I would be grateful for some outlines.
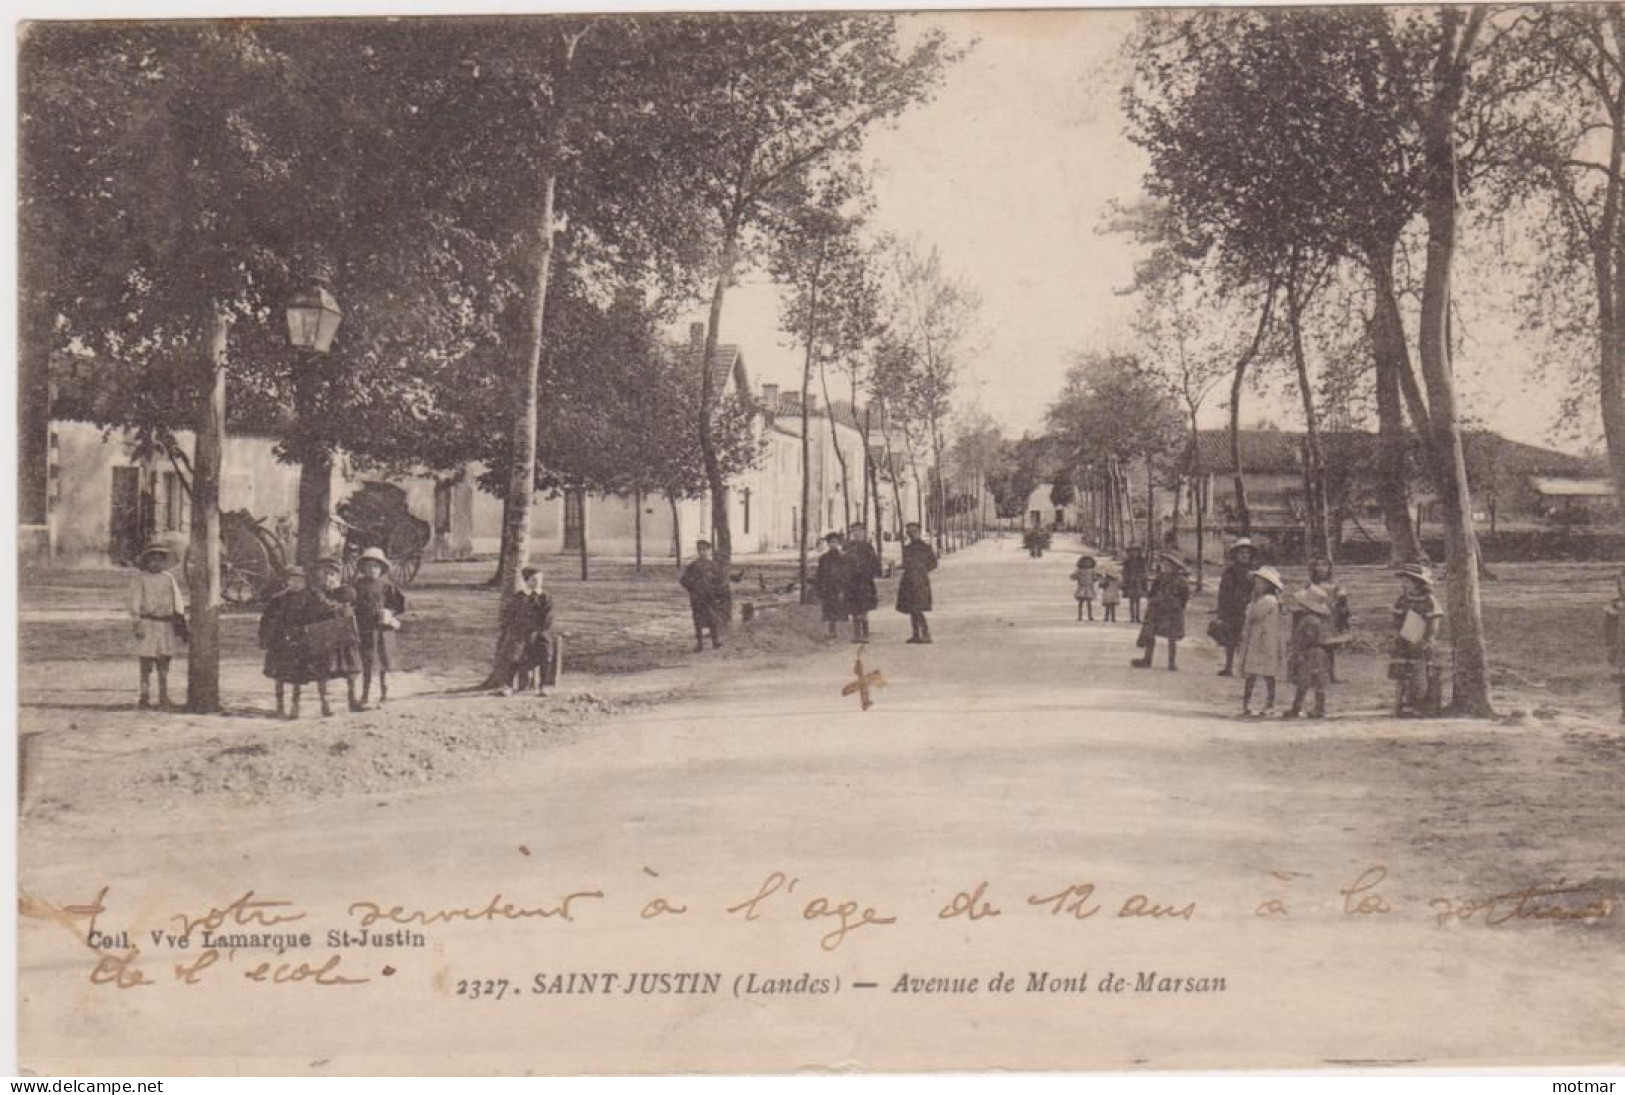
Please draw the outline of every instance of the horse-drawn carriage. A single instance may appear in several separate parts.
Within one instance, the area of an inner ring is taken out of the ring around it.
[[[415,579],[432,536],[429,524],[409,513],[403,489],[384,482],[365,482],[357,492],[338,505],[333,523],[344,532],[340,556],[346,579],[353,577],[361,554],[370,547],[381,547],[391,560],[393,580],[407,586]],[[245,509],[221,513],[221,572],[223,601],[232,604],[247,605],[266,600],[284,586],[289,562],[284,544],[263,521]],[[187,570],[193,565],[191,550],[184,557]]]

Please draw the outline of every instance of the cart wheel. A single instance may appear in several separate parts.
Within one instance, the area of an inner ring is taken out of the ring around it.
[[[423,561],[421,554],[417,554],[400,561],[394,568],[396,581],[401,585],[410,585],[415,579]]]

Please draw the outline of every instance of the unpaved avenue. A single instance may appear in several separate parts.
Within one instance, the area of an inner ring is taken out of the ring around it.
[[[936,645],[904,646],[903,618],[882,611],[865,662],[888,680],[869,713],[841,693],[855,649],[844,645],[785,666],[717,680],[700,697],[649,711],[531,754],[480,781],[291,809],[206,809],[24,829],[24,891],[58,903],[84,902],[109,885],[100,931],[129,930],[149,986],[89,985],[94,956],[58,923],[24,921],[21,1042],[24,1066],[51,1072],[457,1071],[868,1068],[1303,1066],[1331,1062],[1501,1063],[1625,1058],[1625,908],[1596,919],[1531,919],[1535,909],[1581,909],[1618,885],[1624,816],[1617,733],[1596,726],[1394,722],[1378,716],[1370,688],[1344,689],[1327,723],[1237,721],[1233,682],[1214,680],[1212,655],[1190,644],[1181,674],[1129,670],[1132,629],[1072,622],[1065,552],[1034,562],[1008,541],[954,555],[937,574]],[[295,919],[270,927],[222,925],[219,933],[311,931],[313,947],[272,959],[266,977],[343,957],[326,975],[370,979],[355,986],[251,980],[266,954],[226,951],[188,987],[173,970],[200,957],[203,922],[189,951],[151,944],[147,929],[174,929],[249,892]],[[462,909],[460,922],[414,925],[427,947],[330,949],[328,933],[360,935],[363,903],[423,916]],[[1461,905],[1558,879],[1598,889],[1554,898]],[[1034,973],[1060,986],[1087,974],[1086,992],[1030,992]],[[902,977],[960,980],[928,986],[976,991],[900,993]],[[459,982],[490,979],[501,994],[470,1000]],[[734,994],[781,979],[803,993]],[[1152,970],[1151,985],[1224,991],[1137,991]],[[1122,992],[1099,991],[1108,973],[1124,977]],[[641,916],[657,896],[673,911]],[[1014,991],[988,991],[1002,971]],[[1436,912],[1468,913],[1440,928]]]

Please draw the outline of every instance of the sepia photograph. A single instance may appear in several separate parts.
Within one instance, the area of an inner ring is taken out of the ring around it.
[[[23,1076],[437,1076],[1538,1069],[1584,1076],[1625,1062],[1625,3],[1563,5],[478,13],[452,10],[262,18],[35,10],[15,23],[17,1067]]]

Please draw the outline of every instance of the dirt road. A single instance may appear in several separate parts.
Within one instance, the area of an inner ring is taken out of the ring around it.
[[[843,645],[793,659],[709,663],[687,699],[621,713],[457,783],[318,801],[76,811],[24,823],[20,1044],[25,1066],[45,1072],[438,1072],[1310,1066],[1332,1063],[1494,1064],[1625,1060],[1624,741],[1615,727],[1578,717],[1500,723],[1395,721],[1381,715],[1374,666],[1353,667],[1325,722],[1240,721],[1237,682],[1217,679],[1206,642],[1187,643],[1180,673],[1131,670],[1133,627],[1074,623],[1064,552],[1033,561],[1008,540],[958,553],[937,573],[936,645],[906,646],[902,617],[882,611],[863,665],[885,677],[868,712],[843,692],[857,648]],[[266,952],[267,936],[305,933],[311,943]],[[84,937],[95,916],[102,965]]]

